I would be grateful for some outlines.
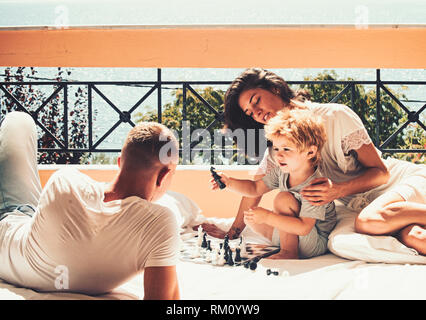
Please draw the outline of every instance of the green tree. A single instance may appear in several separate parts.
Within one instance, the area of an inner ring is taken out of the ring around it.
[[[87,146],[87,126],[88,121],[86,104],[87,102],[87,90],[79,88],[73,98],[74,104],[69,106],[68,119],[68,124],[64,124],[64,98],[63,91],[57,93],[52,98],[39,112],[37,118],[40,123],[54,136],[60,141],[64,141],[64,133],[65,125],[68,125],[68,147],[71,149],[83,148]],[[16,85],[12,82],[22,82],[37,75],[37,70],[34,68],[21,67],[13,68],[8,67],[4,69],[4,81],[10,83],[4,86],[7,91],[24,107],[31,113],[34,113],[50,95],[44,92],[35,85],[30,84],[26,85]],[[38,163],[43,164],[65,164],[69,163],[78,164],[86,161],[87,155],[81,152],[38,152]],[[38,128],[41,136],[38,142],[38,148],[59,148],[51,135]],[[14,100],[4,94],[0,98],[1,111],[3,115],[13,110],[20,110]],[[64,80],[64,76],[70,76],[72,71],[58,68],[55,80],[59,83]],[[59,88],[59,85],[53,85],[52,93]]]
[[[186,119],[190,124],[191,133],[194,129],[206,128],[215,121],[216,114],[205,105],[202,100],[189,90],[186,90],[186,111],[187,109]],[[174,99],[172,103],[165,104],[162,109],[162,123],[169,128],[176,131],[178,135],[181,147],[182,144],[183,98],[183,89],[177,89],[172,92]],[[223,112],[224,90],[216,90],[211,87],[206,87],[200,90],[196,90],[198,94],[219,113]],[[135,120],[136,122],[145,121],[158,121],[158,115],[156,111],[152,111],[145,114],[140,113],[136,114]],[[223,124],[219,119],[209,128],[208,132],[212,138],[214,135],[214,131],[222,128]]]
[[[366,90],[365,86],[361,85],[356,85],[352,88],[348,88],[345,93],[335,102],[352,107],[354,111],[358,114],[372,139],[376,142],[377,119],[376,110],[376,89]],[[379,134],[379,144],[382,144],[389,137],[404,123],[408,120],[408,114],[385,92],[381,90],[380,101],[381,105],[380,120],[378,128]],[[422,128],[417,124],[411,124],[405,129],[403,134],[399,134],[390,141],[386,148],[399,149],[422,148],[426,148],[426,136]],[[306,84],[299,86],[303,89],[307,90],[312,96],[312,101],[323,103],[329,102],[345,88],[346,84],[325,83],[327,84]],[[425,154],[415,153],[398,153],[396,154],[383,154],[384,158],[390,156],[418,163],[426,163]],[[335,81],[339,80],[335,71],[323,71],[315,77],[305,77],[305,81],[320,80]],[[403,93],[394,91],[388,88],[388,89],[397,99],[402,100],[407,99]],[[350,81],[354,79],[349,78],[345,80]]]

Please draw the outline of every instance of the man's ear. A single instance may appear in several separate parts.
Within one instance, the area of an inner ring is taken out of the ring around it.
[[[318,149],[318,147],[313,145],[313,146],[308,147],[307,152],[308,159],[312,159],[313,158],[317,155]]]
[[[121,155],[119,155],[117,159],[117,164],[120,169],[121,167]]]
[[[171,171],[171,169],[167,167],[162,167],[158,173],[157,177],[157,181],[156,184],[158,187],[161,186],[167,176]]]

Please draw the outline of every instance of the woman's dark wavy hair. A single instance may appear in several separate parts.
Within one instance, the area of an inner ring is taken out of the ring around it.
[[[241,108],[238,101],[241,94],[243,92],[250,89],[259,88],[270,91],[272,93],[279,95],[283,101],[288,105],[292,99],[300,101],[310,100],[310,96],[308,92],[304,90],[294,91],[290,88],[283,78],[270,71],[260,68],[248,68],[232,82],[225,95],[224,100],[224,128],[228,128],[232,130],[238,129],[242,129],[245,131],[248,129],[256,129],[256,144],[255,148],[257,157],[260,153],[259,146],[259,129],[263,129],[264,125],[255,121],[254,119],[246,115]]]

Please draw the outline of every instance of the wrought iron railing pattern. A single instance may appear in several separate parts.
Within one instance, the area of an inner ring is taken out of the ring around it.
[[[157,110],[158,122],[162,122],[163,105],[162,92],[166,86],[176,86],[183,89],[183,107],[182,111],[183,121],[187,120],[187,98],[190,91],[214,116],[214,120],[204,129],[209,130],[216,124],[223,121],[223,113],[218,110],[218,106],[212,106],[193,88],[197,86],[224,86],[229,85],[231,81],[162,81],[161,69],[157,69],[157,81],[66,81],[56,82],[52,81],[10,82],[0,82],[0,92],[14,104],[15,109],[29,113],[33,118],[40,129],[56,143],[57,148],[39,148],[39,152],[56,152],[60,153],[73,152],[106,152],[121,152],[116,148],[100,148],[100,144],[122,123],[128,123],[133,127],[132,115],[142,104],[148,98],[157,90]],[[411,123],[417,123],[426,133],[426,127],[419,116],[426,108],[426,103],[416,111],[412,111],[385,86],[390,85],[426,85],[426,81],[381,81],[380,76],[380,70],[376,70],[376,80],[368,81],[342,80],[341,81],[329,80],[288,81],[288,85],[307,85],[311,84],[322,85],[343,85],[343,89],[328,102],[338,102],[346,94],[350,93],[351,105],[353,109],[355,86],[360,85],[372,85],[376,87],[376,125],[375,132],[369,132],[377,148],[383,152],[393,153],[402,152],[426,153],[426,148],[402,149],[386,148],[395,137]],[[74,85],[85,86],[87,90],[88,141],[85,147],[73,148],[69,146],[69,122],[68,88]],[[407,120],[396,129],[384,142],[380,143],[381,105],[381,92],[388,95],[407,115]],[[133,106],[126,110],[120,109],[103,93],[101,88],[106,85],[123,86],[142,86],[150,88]],[[24,85],[39,86],[54,86],[54,91],[34,110],[30,110],[20,101],[8,89],[14,86],[26,86]],[[61,138],[57,136],[38,119],[39,114],[53,98],[61,93],[63,94],[63,122]],[[93,135],[93,98],[95,94],[110,106],[111,112],[117,114],[118,119],[99,139]],[[193,141],[190,146],[190,150],[195,149],[199,141]],[[0,110],[0,121],[3,116],[4,110]]]

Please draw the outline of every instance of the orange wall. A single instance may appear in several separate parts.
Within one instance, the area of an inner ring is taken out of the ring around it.
[[[215,191],[211,191],[209,181],[211,176],[209,170],[188,170],[181,169],[177,170],[170,189],[171,190],[184,194],[194,201],[202,210],[203,215],[209,217],[229,218],[235,216],[238,210],[241,196],[235,193],[226,190]],[[82,169],[80,171],[90,176],[95,180],[103,182],[107,182],[112,180],[116,174],[116,170],[98,170]],[[219,170],[230,176],[238,178],[252,179],[252,175],[248,171],[234,170]],[[273,197],[277,192],[271,192],[263,197],[261,204],[267,208],[272,208]],[[44,186],[50,176],[55,170],[46,170],[40,169],[39,173],[42,186]]]
[[[255,66],[270,68],[426,68],[426,26],[370,26],[365,29],[358,29],[354,26],[322,26],[199,26],[131,27],[75,27],[67,29],[43,28],[36,30],[28,30],[28,28],[0,29],[0,66],[77,67],[184,67],[241,68]]]

